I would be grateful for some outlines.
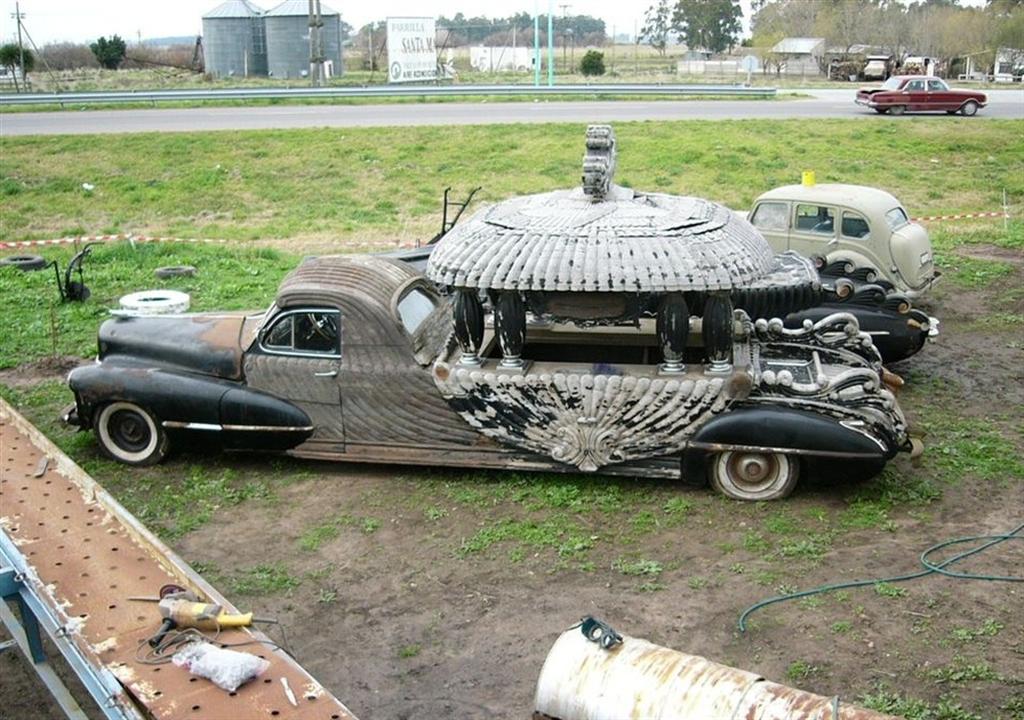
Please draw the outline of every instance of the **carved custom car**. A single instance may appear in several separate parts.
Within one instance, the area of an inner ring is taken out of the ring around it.
[[[936,284],[941,274],[935,267],[931,242],[924,227],[911,221],[900,201],[888,192],[871,187],[843,184],[784,185],[761,195],[755,202],[748,218],[777,252],[792,250],[815,260],[825,292],[825,303],[786,318],[787,325],[798,326],[806,319],[817,321],[830,312],[845,311],[855,313],[863,330],[871,334],[885,362],[903,360],[919,351],[927,339],[938,334],[938,320],[911,306],[912,302]]]
[[[614,137],[608,127],[590,128],[582,188],[517,198],[483,209],[440,239],[424,274],[398,259],[362,256],[308,258],[283,281],[274,302],[266,312],[111,318],[100,327],[98,363],[74,370],[68,378],[77,403],[66,419],[94,431],[104,452],[126,464],[152,464],[164,458],[172,441],[187,433],[217,434],[228,448],[285,451],[300,457],[410,464],[593,472],[707,481],[729,497],[758,500],[781,498],[794,489],[804,457],[880,465],[910,444],[904,419],[875,346],[849,313],[836,313],[791,329],[765,311],[811,308],[821,297],[814,264],[793,253],[774,254],[756,229],[727,209],[706,200],[634,191],[613,185]]]
[[[936,77],[916,75],[892,76],[878,88],[862,88],[857,92],[855,103],[871,108],[880,114],[902,115],[905,111],[944,111],[948,114],[960,113],[965,116],[972,116],[987,104],[987,95],[979,91],[950,88],[944,80]]]

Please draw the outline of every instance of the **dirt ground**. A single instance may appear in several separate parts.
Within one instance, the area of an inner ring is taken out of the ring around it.
[[[390,467],[282,461],[298,478],[276,488],[272,501],[255,499],[220,508],[196,529],[170,542],[241,607],[282,621],[296,657],[361,718],[529,718],[537,675],[556,636],[584,615],[593,614],[624,633],[756,672],[768,678],[850,701],[893,693],[928,703],[914,718],[1024,718],[1024,585],[957,580],[934,576],[895,586],[870,587],[779,604],[758,612],[744,635],[735,626],[741,610],[770,595],[827,583],[916,571],[921,550],[946,539],[1006,532],[1024,521],[1024,477],[1020,477],[1024,416],[1024,273],[1020,253],[1000,252],[1000,260],[1015,263],[1014,274],[982,289],[943,283],[923,307],[942,319],[942,335],[916,357],[892,368],[909,380],[900,400],[911,422],[928,431],[926,455],[917,466],[902,456],[882,480],[841,485],[827,468],[786,501],[769,505],[739,505],[669,483],[477,474],[471,477]],[[0,658],[0,718],[26,717],[11,698],[41,695],[14,660]],[[242,479],[269,471],[263,457],[211,457],[194,452],[175,455],[168,464],[172,475],[206,462],[230,467]],[[1024,542],[1007,542],[963,566],[973,572],[1024,575]],[[62,375],[62,366],[21,372],[38,379]],[[40,705],[32,705],[31,717],[48,717]],[[994,312],[1017,317],[992,321]]]

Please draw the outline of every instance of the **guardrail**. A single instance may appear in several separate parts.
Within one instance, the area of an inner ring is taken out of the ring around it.
[[[619,95],[642,96],[719,96],[743,98],[775,97],[777,88],[716,85],[595,84],[591,85],[557,85],[553,86],[511,85],[381,86],[309,88],[261,88],[158,90],[94,92],[0,94],[0,107],[17,105],[48,104],[71,105],[140,102],[207,101],[273,99],[408,97],[513,96]]]

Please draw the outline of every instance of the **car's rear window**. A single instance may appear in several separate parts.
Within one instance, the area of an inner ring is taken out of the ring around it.
[[[424,320],[431,314],[436,307],[436,302],[433,296],[421,288],[413,288],[402,297],[397,306],[398,313],[405,330],[410,334],[414,334]]]
[[[896,207],[887,212],[885,217],[890,229],[894,231],[901,227],[909,222],[909,218],[903,208],[899,207]]]

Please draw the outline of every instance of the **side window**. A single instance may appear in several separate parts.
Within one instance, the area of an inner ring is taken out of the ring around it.
[[[845,237],[861,239],[869,236],[870,232],[869,226],[865,218],[858,214],[848,211],[843,211],[841,233]]]
[[[922,80],[915,80],[910,82],[906,85],[905,90],[913,92],[915,91],[919,92],[925,90],[924,81]]]
[[[940,80],[936,79],[928,80],[928,90],[932,92],[942,92],[948,90],[944,83]]]
[[[276,322],[265,335],[264,344],[269,347],[284,349],[290,349],[293,345],[293,339],[294,315],[287,315]]]
[[[400,319],[407,333],[414,334],[424,320],[436,309],[436,300],[431,294],[421,288],[413,288],[407,292],[397,304],[397,311]]]
[[[751,224],[758,228],[763,230],[780,231],[784,231],[788,229],[788,204],[783,202],[762,202],[755,210],[751,218]]]
[[[835,230],[834,226],[835,210],[826,206],[803,204],[798,204],[796,208],[796,230],[830,236],[834,235]]]
[[[334,356],[340,354],[339,311],[311,309],[290,312],[279,318],[264,335],[261,343],[264,348],[274,353],[309,355],[325,355]]]

